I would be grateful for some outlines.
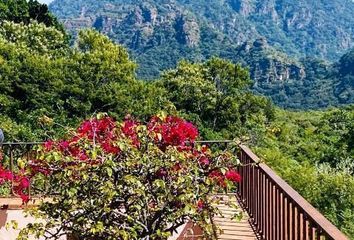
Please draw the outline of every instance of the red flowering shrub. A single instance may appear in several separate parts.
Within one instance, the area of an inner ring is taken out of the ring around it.
[[[13,175],[11,171],[5,170],[1,165],[0,167],[0,184],[2,184],[7,181],[11,181],[13,179]]]
[[[210,218],[218,211],[212,203],[216,200],[212,196],[217,192],[233,189],[240,177],[234,169],[237,159],[228,152],[214,153],[205,146],[200,146],[194,142],[198,137],[197,127],[181,118],[169,116],[164,118],[153,117],[146,125],[130,118],[119,124],[106,116],[99,116],[81,124],[75,133],[70,138],[59,141],[49,141],[44,144],[40,156],[29,163],[30,175],[33,179],[41,179],[50,185],[48,194],[55,196],[52,202],[43,203],[35,212],[45,218],[47,222],[29,226],[21,232],[21,237],[33,233],[46,236],[49,240],[54,228],[72,233],[80,239],[167,239],[177,228],[187,221],[191,220],[200,225],[209,237],[213,237]],[[25,187],[30,183],[20,177],[18,186]],[[50,228],[51,234],[45,235]]]
[[[27,203],[29,201],[28,190],[30,183],[29,177],[25,176],[22,172],[18,174],[15,174],[12,172],[3,168],[4,167],[0,165],[0,184],[2,185],[6,183],[12,184],[13,185],[12,189],[14,194],[18,196],[22,199],[23,203]]]
[[[172,116],[169,116],[163,119],[154,116],[148,124],[149,131],[155,133],[155,139],[162,149],[164,149],[168,146],[184,146],[188,143],[193,143],[198,136],[198,132],[197,128],[190,123],[180,118]]]
[[[241,177],[236,171],[231,169],[232,170],[228,170],[225,174],[225,177],[226,179],[231,181],[234,182],[239,182],[241,181]]]

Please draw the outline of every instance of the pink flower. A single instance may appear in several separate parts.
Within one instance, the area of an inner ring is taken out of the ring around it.
[[[86,153],[85,152],[81,152],[79,155],[79,159],[82,161],[87,161],[88,159],[88,157]]]
[[[54,142],[52,140],[48,140],[48,141],[44,143],[44,147],[46,151],[51,151],[52,150],[54,146]]]
[[[61,151],[65,151],[68,150],[69,146],[69,142],[67,141],[61,141],[59,144],[59,148]]]
[[[114,127],[115,129],[115,123],[113,119],[109,117],[105,117],[97,121],[97,130],[102,133],[103,132],[108,132],[112,130]]]
[[[6,180],[11,181],[14,177],[13,173],[10,171],[6,171],[4,177]]]
[[[199,159],[199,163],[203,166],[208,166],[210,163],[209,159],[207,157],[203,156]]]
[[[14,177],[13,173],[11,171],[7,170],[5,170],[0,164],[0,182],[3,183],[5,181],[11,181]]]
[[[29,187],[30,183],[29,179],[25,177],[22,177],[19,181],[19,187],[23,189],[25,189]]]
[[[77,132],[82,135],[84,135],[91,131],[92,129],[92,125],[90,121],[88,120],[87,120],[83,122],[80,127],[79,127]]]
[[[209,173],[209,178],[213,179],[222,178],[223,177],[222,173],[218,170],[213,170],[213,171]]]
[[[103,142],[101,145],[102,149],[107,153],[111,153],[116,155],[120,153],[120,151],[119,147],[116,147],[112,145],[108,142]]]
[[[220,170],[214,170],[209,174],[209,178],[210,178],[218,183],[219,185],[220,186],[225,188],[227,186],[225,181],[225,177],[223,175]]]
[[[227,171],[225,175],[226,179],[230,180],[228,181],[236,182],[240,182],[241,180],[241,176],[236,171],[231,169],[232,170]]]
[[[153,117],[148,124],[148,128],[150,132],[155,133],[155,141],[160,144],[162,151],[168,146],[185,146],[188,142],[193,143],[198,136],[198,131],[196,127],[192,124],[180,118],[173,116],[169,116],[162,120],[157,117]]]
[[[29,166],[31,170],[32,174],[31,176],[33,176],[38,173],[41,173],[45,175],[49,175],[51,172],[48,166],[43,162],[39,160],[33,160],[29,162]]]
[[[81,137],[86,137],[90,140],[93,140],[95,137],[95,140],[99,142],[100,141],[107,138],[108,135],[113,136],[112,131],[115,129],[116,125],[113,119],[109,117],[105,117],[101,119],[94,118],[94,119],[84,121],[77,130],[78,135]]]
[[[133,145],[138,148],[140,147],[140,142],[138,138],[138,135],[136,129],[139,125],[140,124],[131,119],[126,119],[128,120],[125,120],[122,127],[121,128],[122,133],[131,140]]]

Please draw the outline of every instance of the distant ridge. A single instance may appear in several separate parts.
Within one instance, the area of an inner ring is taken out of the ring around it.
[[[139,65],[138,76],[145,79],[155,79],[162,70],[174,67],[179,60],[186,59],[193,61],[202,61],[214,55],[240,62],[250,68],[255,91],[271,97],[278,105],[289,108],[320,108],[353,102],[350,84],[342,84],[343,76],[338,74],[337,68],[340,57],[354,47],[354,3],[350,0],[298,1],[276,0],[216,0],[200,1],[178,0],[99,0],[56,0],[49,6],[54,14],[61,19],[68,30],[74,33],[83,28],[93,27],[128,48]],[[343,90],[343,86],[350,88]]]

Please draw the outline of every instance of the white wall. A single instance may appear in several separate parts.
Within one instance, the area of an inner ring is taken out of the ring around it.
[[[32,223],[35,222],[35,219],[31,217],[25,217],[23,210],[0,210],[0,240],[15,240],[18,235],[19,231],[20,230],[15,230],[11,228],[10,227],[7,231],[6,228],[6,223],[10,223],[12,219],[13,220],[17,221],[18,225],[18,228],[21,229],[25,227],[28,223]],[[66,240],[66,236],[60,239],[62,240]]]

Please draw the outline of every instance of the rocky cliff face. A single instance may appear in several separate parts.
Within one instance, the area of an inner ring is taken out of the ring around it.
[[[340,60],[335,66],[336,70],[332,75],[331,77],[335,79],[337,78],[337,80],[335,84],[335,93],[340,103],[349,103],[347,102],[353,103],[354,101],[354,47],[353,49],[343,56]],[[338,76],[340,76],[339,78],[338,80]]]
[[[352,27],[354,23],[354,2],[349,0],[323,1],[311,1],[301,0],[297,1],[273,0],[230,0],[230,6],[252,24],[260,35],[267,37],[272,45],[280,45],[287,53],[292,54],[296,53],[299,56],[314,56],[323,58],[329,60],[336,60],[347,51],[354,46],[354,28]]]
[[[306,76],[306,70],[302,63],[291,59],[285,54],[272,48],[267,42],[265,38],[261,38],[253,42],[245,42],[242,46],[238,47],[235,57],[236,61],[243,62],[244,66],[249,66],[251,75],[251,77],[254,81],[254,85],[257,87],[260,85],[278,83],[285,83],[291,81],[303,81]]]
[[[255,3],[253,0],[230,0],[230,4],[231,6],[235,11],[239,13],[243,16],[248,17],[252,12],[253,14],[256,8]]]
[[[305,98],[304,92],[310,94],[317,88],[324,89],[321,97],[337,88],[328,79],[327,63],[323,66],[308,58],[318,58],[335,63],[349,48],[354,47],[354,2],[350,0],[326,0],[316,1],[300,0],[296,1],[282,0],[199,0],[75,0],[54,0],[50,8],[64,23],[67,28],[74,33],[83,28],[94,27],[117,42],[127,47],[139,65],[138,74],[140,78],[149,79],[157,77],[162,70],[174,67],[179,60],[202,61],[212,56],[218,56],[239,62],[248,67],[254,82],[254,89],[271,97],[277,102],[286,104],[296,102],[292,106],[300,106],[304,103],[293,100]],[[338,83],[343,101],[351,99],[344,89],[351,85],[352,78],[347,78],[344,84]],[[314,105],[326,106],[326,100],[321,103],[308,103]],[[325,86],[320,82],[327,78]]]
[[[189,47],[194,47],[198,45],[200,41],[200,28],[197,19],[187,11],[172,2],[168,2],[160,5],[156,5],[143,1],[139,4],[126,4],[122,10],[121,5],[105,4],[104,7],[105,11],[92,12],[86,11],[82,5],[80,17],[76,18],[68,18],[63,21],[66,28],[73,32],[83,28],[92,27],[113,38],[124,44],[128,44],[130,48],[137,50],[161,44],[161,35],[173,35],[178,42]],[[120,39],[121,36],[128,37],[128,39]]]
[[[217,0],[201,1],[179,0],[124,0],[103,0],[99,1],[91,0],[78,0],[74,3],[70,0],[55,0],[50,7],[59,18],[63,19],[67,27],[74,30],[78,28],[90,26],[100,26],[103,33],[108,33],[119,42],[126,43],[117,35],[123,33],[113,29],[125,27],[124,36],[135,40],[143,35],[154,39],[156,31],[170,31],[172,25],[176,39],[182,44],[186,44],[189,47],[195,47],[201,42],[201,24],[215,31],[221,33],[233,43],[239,45],[247,41],[261,37],[266,37],[270,45],[280,47],[289,55],[299,57],[318,57],[330,60],[336,60],[354,46],[354,2],[350,0],[331,0],[315,1],[300,0],[296,1],[278,0]],[[143,43],[140,47],[146,47]],[[136,47],[136,43],[131,45]]]
[[[186,16],[182,15],[175,20],[175,24],[176,36],[179,41],[181,44],[185,44],[190,47],[192,47],[197,46],[200,40],[200,31],[199,26],[195,19],[188,19]]]

